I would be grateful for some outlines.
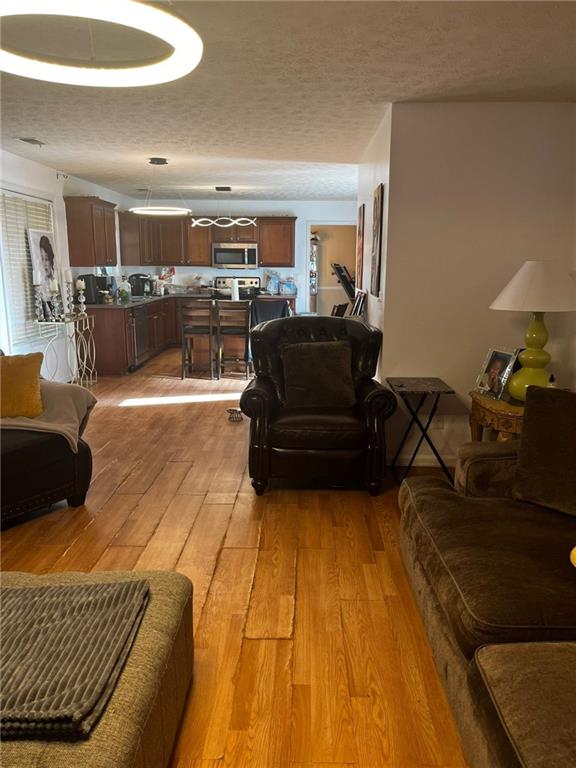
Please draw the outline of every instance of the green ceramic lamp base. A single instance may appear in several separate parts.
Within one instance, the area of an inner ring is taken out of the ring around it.
[[[527,386],[537,386],[546,387],[549,382],[549,374],[546,368],[552,357],[543,349],[548,339],[548,333],[543,319],[544,313],[539,312],[533,314],[532,319],[525,336],[526,349],[521,352],[518,359],[522,366],[511,378],[508,385],[508,392],[513,398],[525,402]]]

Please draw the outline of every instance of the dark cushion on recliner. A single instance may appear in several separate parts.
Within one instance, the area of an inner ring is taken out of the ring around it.
[[[282,408],[271,424],[270,429],[270,447],[316,450],[334,450],[366,447],[367,435],[365,422],[357,408],[309,410],[311,409]]]
[[[488,695],[479,695],[486,730],[493,737],[504,732],[515,751],[521,768],[565,768],[576,765],[576,740],[574,730],[576,719],[576,643],[515,643],[482,647],[475,654],[475,665],[479,672],[480,684]]]
[[[517,472],[513,488],[514,497],[546,506],[576,516],[576,393],[549,388],[528,387],[526,407],[520,445]]]
[[[443,480],[421,476],[404,482],[401,489],[402,533],[413,541],[417,558],[448,619],[463,653],[470,659],[478,646],[489,643],[543,640],[576,640],[576,570],[570,564],[569,555],[576,539],[576,519],[535,505],[507,499],[483,499],[464,497],[458,494]]]
[[[352,375],[356,388],[362,380],[374,378],[382,340],[381,331],[364,323],[358,318],[342,318],[323,316],[294,316],[265,322],[252,329],[250,336],[254,366],[257,377],[264,377],[272,382],[280,400],[284,401],[284,371],[279,351],[292,344],[340,341],[346,341],[350,346],[352,358]]]
[[[350,344],[345,341],[330,341],[286,345],[280,352],[284,371],[284,388],[286,405],[291,408],[350,408],[356,403],[355,387],[352,377]]]

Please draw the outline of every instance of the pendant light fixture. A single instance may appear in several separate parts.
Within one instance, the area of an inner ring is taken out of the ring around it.
[[[130,212],[138,215],[155,216],[186,216],[191,213],[191,209],[181,206],[153,206],[149,204],[152,197],[152,183],[150,183],[147,189],[144,205],[135,207],[129,209]],[[153,166],[164,166],[168,164],[168,159],[159,157],[150,157],[149,164]]]
[[[227,228],[233,226],[257,226],[256,218],[239,217],[235,218],[229,217],[218,217],[214,218],[206,217],[201,217],[199,218],[192,218],[191,223],[193,227],[197,226],[202,227],[215,226],[223,228]]]
[[[192,71],[200,62],[203,52],[203,43],[196,31],[180,19],[153,6],[133,0],[98,0],[94,3],[77,0],[3,0],[0,4],[0,18],[11,16],[63,16],[114,23],[147,33],[167,43],[174,50],[166,57],[149,65],[119,67],[113,68],[64,65],[16,54],[0,49],[0,71],[33,79],[63,84],[98,87],[134,87],[160,84],[180,78]]]

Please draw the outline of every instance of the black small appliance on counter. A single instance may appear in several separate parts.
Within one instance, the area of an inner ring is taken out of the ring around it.
[[[80,279],[84,281],[85,285],[85,296],[86,304],[99,304],[100,291],[107,291],[114,293],[116,289],[116,281],[114,277],[110,275],[81,274],[75,279]]]
[[[132,297],[139,297],[151,294],[152,289],[150,276],[148,274],[138,273],[134,273],[127,278],[132,288]]]

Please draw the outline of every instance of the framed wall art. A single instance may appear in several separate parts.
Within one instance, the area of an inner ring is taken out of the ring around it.
[[[382,238],[383,211],[384,189],[384,184],[380,183],[376,188],[374,192],[372,228],[372,248],[371,271],[371,285],[370,290],[372,295],[378,296],[380,292],[381,274]]]
[[[363,203],[359,208],[358,213],[357,236],[356,267],[356,273],[355,288],[361,291],[363,283],[363,262],[364,240],[365,205]]]

